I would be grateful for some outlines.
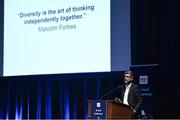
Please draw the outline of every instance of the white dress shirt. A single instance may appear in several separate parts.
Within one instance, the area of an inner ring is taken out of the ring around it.
[[[124,95],[123,102],[123,103],[127,105],[129,105],[128,102],[128,96],[130,87],[132,83],[131,83],[127,86],[126,87]]]

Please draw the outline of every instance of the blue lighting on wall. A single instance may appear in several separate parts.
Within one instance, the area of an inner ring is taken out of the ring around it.
[[[46,112],[45,113],[46,119],[51,119],[51,89],[50,82],[46,81],[46,88],[47,86],[46,91],[46,111],[45,109]]]
[[[23,109],[22,102],[22,97],[20,100],[20,105],[19,116],[18,115],[19,120],[22,120]]]
[[[20,97],[20,102],[17,101],[16,103],[16,107],[15,118],[17,120],[21,120],[22,118],[22,101]],[[19,103],[19,104],[18,105],[18,103]]]
[[[32,78],[25,80],[28,77],[18,79],[10,81],[6,80],[3,86],[0,80],[0,94],[1,92],[0,101],[0,119],[14,119],[18,120],[25,119],[38,119],[36,120],[45,119],[88,119],[88,104],[87,100],[94,100],[99,98],[102,85],[101,82],[102,82],[101,78],[97,77],[78,79],[70,79],[66,80],[66,79],[57,78],[57,80],[48,79],[42,80],[38,77],[39,80]]]
[[[40,82],[38,82],[38,86],[37,91],[38,89],[37,93],[38,91],[37,96],[37,111],[36,115],[37,119],[41,119],[41,86]]]
[[[6,120],[9,120],[9,112],[6,112]]]
[[[62,104],[63,104],[63,100],[62,96],[63,92],[62,84],[59,84],[59,89],[57,90],[61,91],[59,93],[59,104],[60,102],[59,106],[60,112],[59,111],[60,116],[58,117],[62,118],[63,113],[63,109]]]
[[[84,86],[83,84],[84,96],[84,101],[88,100],[87,99],[88,93],[88,88],[86,80],[83,80]],[[84,102],[84,114],[86,120],[88,117],[88,113],[87,102]]]
[[[75,99],[73,103],[73,119],[76,119],[77,117],[77,108],[78,110],[77,105],[77,99]]]
[[[15,115],[15,120],[18,120],[18,106],[16,102],[16,106]]]
[[[7,103],[6,112],[6,120],[10,119],[9,118],[10,106],[10,90],[8,89],[10,89],[8,85],[7,96],[7,98],[6,103],[7,101],[6,105]]]
[[[67,84],[65,84],[64,89],[64,116],[65,114],[64,118],[66,119],[70,119],[70,113],[69,106],[70,108],[69,103],[69,89]]]
[[[29,114],[30,110],[29,101],[29,97],[28,95],[27,104],[27,119],[29,120],[29,116],[30,118]]]
[[[0,109],[0,119],[3,119],[2,111]],[[0,105],[0,107],[1,107],[1,106]]]

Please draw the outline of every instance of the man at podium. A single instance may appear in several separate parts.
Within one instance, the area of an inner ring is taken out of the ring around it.
[[[143,99],[142,99],[140,91],[139,86],[134,83],[133,84],[134,75],[132,71],[128,70],[129,71],[125,71],[124,76],[124,83],[126,83],[122,85],[121,94],[121,95],[116,97],[115,100],[116,101],[122,101],[122,103],[130,106],[133,112],[132,113],[131,117],[133,118],[137,118],[137,116],[140,111],[140,109],[142,102]]]

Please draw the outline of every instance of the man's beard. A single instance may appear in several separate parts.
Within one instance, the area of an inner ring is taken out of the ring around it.
[[[131,80],[129,80],[125,79],[124,82],[127,86],[128,85],[133,81]]]

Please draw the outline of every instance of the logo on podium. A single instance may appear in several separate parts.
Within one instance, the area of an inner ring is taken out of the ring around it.
[[[92,104],[92,111],[91,115],[92,113],[92,118],[95,119],[105,119],[106,115],[106,102],[104,101],[93,101]]]
[[[101,103],[97,102],[97,107],[101,107]]]

